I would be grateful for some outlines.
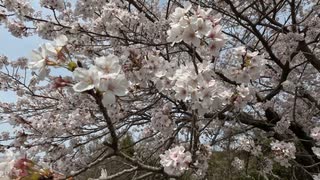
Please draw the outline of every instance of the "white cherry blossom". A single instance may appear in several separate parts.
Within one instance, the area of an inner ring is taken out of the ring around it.
[[[120,66],[118,57],[112,54],[111,54],[107,56],[97,57],[94,61],[96,66],[100,68],[104,73],[119,73],[121,69],[121,66]]]
[[[47,48],[47,46],[45,45],[41,45],[43,46],[39,47],[38,51],[34,50],[32,52],[31,56],[31,60],[28,65],[28,67],[32,70],[38,70],[39,73],[38,74],[39,79],[42,80],[44,79],[47,73],[47,65],[54,65],[55,63],[49,60],[48,55],[49,57],[50,52]]]
[[[126,95],[128,86],[128,82],[125,77],[125,76],[121,74],[117,74],[113,73],[114,74],[109,74],[101,76],[99,88],[103,93],[103,97],[102,102],[106,105],[115,103],[116,99],[116,96],[122,96]]]
[[[193,27],[187,27],[189,28],[185,28],[182,35],[183,41],[187,43],[192,44],[197,47],[200,46],[200,39],[201,37],[199,33],[193,29],[191,28]]]
[[[312,147],[312,150],[317,157],[320,158],[320,148],[318,147]]]
[[[320,127],[313,127],[315,128],[311,129],[310,136],[314,139],[319,143],[320,141]]]
[[[15,157],[13,152],[9,150],[8,149],[5,153],[4,157],[0,157],[1,162],[0,163],[0,179],[10,179],[9,176],[9,175],[11,171],[14,166],[15,162]]]
[[[187,2],[184,7],[185,8],[177,7],[175,10],[171,15],[170,18],[171,18],[173,22],[177,22],[192,8],[192,4],[189,2]]]
[[[79,67],[74,70],[73,74],[75,78],[75,80],[80,81],[73,86],[73,89],[77,92],[82,92],[93,89],[95,87],[99,87],[101,73],[95,66],[91,66],[89,69],[81,68],[79,68]]]
[[[68,41],[68,40],[67,36],[66,36],[62,34],[62,35],[57,36],[54,40],[54,44],[59,47],[63,47],[63,46],[67,45]]]

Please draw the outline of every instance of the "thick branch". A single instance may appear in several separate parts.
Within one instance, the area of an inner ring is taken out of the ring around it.
[[[304,56],[313,66],[315,68],[320,72],[320,61],[313,53],[310,49],[305,41],[300,41],[298,45],[298,50],[302,52]]]

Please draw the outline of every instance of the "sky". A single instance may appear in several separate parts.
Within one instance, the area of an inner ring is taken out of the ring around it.
[[[32,50],[37,48],[45,40],[41,40],[39,37],[35,36],[20,39],[15,37],[11,35],[11,33],[6,30],[3,26],[0,26],[0,55],[4,55],[8,57],[10,61],[11,60],[14,60],[20,57],[30,57],[30,54]],[[15,97],[14,93],[7,92],[5,93],[2,91],[0,91],[0,101],[3,102],[3,101],[10,102],[14,101]]]
[[[17,38],[11,35],[11,33],[4,27],[5,26],[0,24],[0,55],[4,55],[7,56],[10,61],[15,60],[20,57],[25,57],[29,59],[30,59],[30,56],[33,49],[37,49],[41,44],[49,42],[36,36],[32,36],[21,38]],[[9,102],[7,103],[15,102],[17,98],[16,94],[10,91],[6,92],[0,90],[0,102]],[[61,76],[67,75],[71,75],[71,73],[66,71],[66,70],[57,69],[53,68],[50,74],[56,76],[63,75]],[[36,10],[43,10],[43,15],[45,15],[51,13],[51,11],[48,11],[44,9],[39,6],[39,1],[37,0],[30,0],[30,1],[35,9]],[[13,131],[12,126],[11,128],[9,124],[1,122],[1,115],[0,118],[0,133],[4,130],[6,130]]]
[[[0,25],[0,55],[4,55],[8,57],[10,61],[11,60],[15,60],[20,57],[30,57],[30,54],[32,50],[38,48],[40,44],[44,42],[45,41],[36,36],[32,36],[23,38],[17,38],[11,35],[3,25]],[[16,98],[16,97],[15,93],[11,92],[5,92],[0,90],[0,102],[15,102]],[[4,130],[11,130],[13,131],[12,127],[6,123],[1,123],[1,118],[0,121],[0,133]],[[37,8],[39,8],[38,1],[34,0],[33,0],[32,5]]]
[[[38,47],[41,42],[44,42],[39,37],[35,36],[20,39],[20,38],[13,37],[10,32],[7,31],[3,25],[0,25],[0,54],[6,54],[8,57],[13,58],[17,58],[23,56],[29,55],[30,51],[33,49]],[[32,0],[32,6],[36,8],[36,9],[40,9],[40,8],[36,0]]]
[[[14,60],[20,57],[29,57],[32,50],[37,48],[40,44],[44,42],[45,41],[36,36],[27,37],[23,38],[17,38],[11,35],[4,26],[5,25],[0,25],[0,55],[6,55],[9,59],[10,60]],[[6,92],[0,91],[0,102],[14,102],[15,100],[15,94],[11,92]],[[38,0],[30,0],[30,1],[32,5],[35,9],[40,9],[39,2]]]
[[[13,36],[2,26],[0,26],[0,55],[6,55],[9,59],[10,60],[14,60],[20,57],[28,57],[33,49],[35,49],[45,40],[41,40],[39,37],[35,36],[20,39]],[[0,91],[0,102],[13,102],[17,99],[15,93],[11,92],[6,92]],[[13,129],[9,126],[11,125],[0,123],[0,132],[4,130]]]

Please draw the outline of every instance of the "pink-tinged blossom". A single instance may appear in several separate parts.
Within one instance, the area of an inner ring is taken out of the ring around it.
[[[31,54],[31,60],[28,65],[31,70],[38,70],[38,76],[40,80],[44,79],[48,72],[48,66],[55,66],[59,64],[59,61],[64,62],[65,60],[65,56],[61,51],[63,47],[67,44],[68,40],[68,38],[64,35],[60,35],[54,40],[54,44],[48,43],[42,45],[37,49],[39,50],[33,50]]]
[[[277,122],[275,127],[274,128],[275,132],[279,133],[280,134],[285,134],[288,130],[291,124],[291,122],[289,118],[281,118],[281,120]]]
[[[22,38],[23,36],[27,36],[27,27],[22,23],[24,22],[18,21],[10,21],[7,23],[7,27],[9,31],[9,33],[10,31],[12,35],[18,38]]]
[[[68,40],[67,36],[63,35],[58,35],[60,36],[57,36],[54,40],[55,45],[58,47],[62,47],[67,45],[68,41]]]
[[[221,39],[212,39],[214,40],[210,41],[209,46],[209,50],[212,54],[217,55],[219,52],[221,48],[225,44],[225,40]]]
[[[165,153],[160,155],[161,161],[160,159],[160,164],[164,167],[164,171],[169,174],[172,175],[182,175],[185,171],[189,169],[189,166],[192,161],[192,157],[190,152],[189,151],[185,152],[185,148],[182,146],[177,146],[173,148],[165,151]]]
[[[206,11],[202,8],[200,7],[202,6],[198,6],[196,13],[198,16],[205,19],[211,17],[210,14],[210,13],[212,10],[213,9],[209,9]]]
[[[30,172],[29,173],[29,169],[35,164],[32,161],[26,158],[19,158],[21,159],[17,159],[14,164],[14,168],[13,171],[14,171],[16,176],[23,177],[28,176]]]
[[[208,31],[206,35],[211,39],[214,40],[219,40],[224,41],[225,38],[221,31],[222,31],[222,27],[221,25],[217,25],[215,26],[213,27],[215,28],[211,28],[209,32]]]
[[[62,55],[62,49],[66,46],[68,42],[68,38],[64,35],[60,35],[58,36],[54,39],[54,43],[52,44],[50,43],[46,43],[46,47],[49,52],[52,53],[49,55],[55,56],[55,59],[60,59]]]
[[[66,54],[66,50],[67,52],[66,46],[68,42],[68,38],[64,35],[59,35],[54,39],[54,43],[46,43],[44,47],[46,48],[47,52],[48,59],[51,59],[55,61],[53,64],[54,65],[63,64],[66,62],[67,58],[65,52]]]

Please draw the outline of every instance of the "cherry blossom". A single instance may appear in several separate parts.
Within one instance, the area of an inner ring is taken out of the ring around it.
[[[53,0],[41,0],[40,3],[40,5],[48,8],[52,8],[57,10],[61,10],[60,11],[64,9],[64,4],[63,0],[51,1]]]
[[[291,1],[245,1],[233,0],[211,1],[125,1],[116,0],[104,1],[98,0],[56,1],[44,0],[33,2],[25,0],[0,0],[0,23],[17,41],[21,38],[38,37],[46,41],[39,48],[31,52],[31,57],[14,58],[4,55],[0,55],[0,124],[4,126],[0,133],[0,151],[7,149],[27,155],[17,159],[13,165],[10,153],[5,160],[10,166],[12,178],[28,178],[35,174],[48,178],[58,174],[63,178],[78,178],[95,167],[101,169],[101,179],[116,179],[123,175],[135,174],[135,179],[156,178],[183,178],[202,179],[214,176],[215,170],[241,168],[246,164],[251,172],[267,179],[282,178],[295,175],[296,179],[318,178],[320,133],[319,126],[320,97],[319,24],[318,2],[313,0]],[[227,163],[221,163],[222,167],[211,166],[222,158],[214,158],[228,153]],[[116,160],[123,168],[98,167]],[[248,175],[240,170],[231,173],[242,177]],[[244,158],[243,153],[254,157]]]
[[[191,153],[187,151],[188,152],[185,152],[185,148],[182,146],[177,146],[173,148],[166,151],[165,150],[165,154],[161,154],[160,157],[161,158],[160,162],[163,167],[165,172],[172,175],[177,175],[182,174],[186,169],[187,171],[188,167],[192,160]]]
[[[103,93],[103,98],[102,100],[105,105],[114,103],[115,101],[115,96],[122,96],[126,95],[128,86],[128,82],[123,74],[109,74],[101,77],[99,87],[100,89]]]
[[[100,177],[96,179],[90,178],[87,180],[104,180],[108,178],[108,174],[106,169],[101,169],[101,173]]]
[[[33,57],[29,63],[29,68],[32,70],[39,70],[39,71],[38,75],[39,79],[44,79],[46,75],[47,71],[47,65],[53,64],[52,65],[56,64],[48,59],[48,54],[49,52],[46,46],[47,45],[42,45],[39,49],[39,51],[33,51],[31,56]]]
[[[95,66],[91,66],[89,69],[79,68],[81,67],[76,68],[73,72],[73,74],[76,80],[81,82],[76,83],[73,87],[73,89],[77,92],[81,92],[93,89],[95,87],[99,87],[100,82],[100,78],[101,74]]]
[[[0,172],[0,178],[6,179],[10,179],[9,176],[12,169],[14,167],[15,161],[14,153],[12,151],[8,150],[7,152],[6,150],[5,156],[1,158],[0,169],[1,169]]]
[[[275,154],[275,160],[281,164],[283,166],[289,166],[288,161],[288,160],[295,159],[295,155],[296,149],[293,143],[289,143],[277,141],[271,143],[271,148],[272,150]]]
[[[63,52],[62,52],[67,44],[68,40],[68,38],[64,35],[60,35],[54,39],[54,43],[53,44],[49,43],[46,44],[46,47],[50,52],[52,56],[56,56],[54,58],[57,60],[64,61],[66,57],[65,56]]]
[[[315,128],[311,129],[310,136],[313,138],[318,142],[320,142],[320,127],[313,127]]]
[[[316,175],[313,175],[313,180],[319,180],[320,178],[320,174]]]
[[[244,168],[244,161],[240,159],[237,157],[236,156],[232,162],[232,166],[238,170],[243,170]]]
[[[114,55],[110,54],[110,55],[102,57],[99,57],[94,60],[96,66],[100,68],[103,72],[108,74],[115,73],[119,73],[121,69],[121,66],[120,66],[118,57]]]
[[[176,43],[183,41],[187,43],[196,47],[199,47],[202,43],[204,37],[208,37],[210,42],[209,49],[216,55],[225,42],[225,38],[221,31],[221,26],[214,24],[219,21],[214,18],[210,19],[210,10],[206,11],[202,10],[199,6],[197,12],[192,11],[192,7],[189,3],[185,9],[180,8],[176,8],[175,12],[170,16],[171,22],[170,24],[171,28],[167,32],[168,36],[167,41],[171,42]],[[193,15],[188,15],[189,10]]]
[[[312,147],[312,149],[314,153],[317,157],[320,157],[320,148],[316,147]]]

